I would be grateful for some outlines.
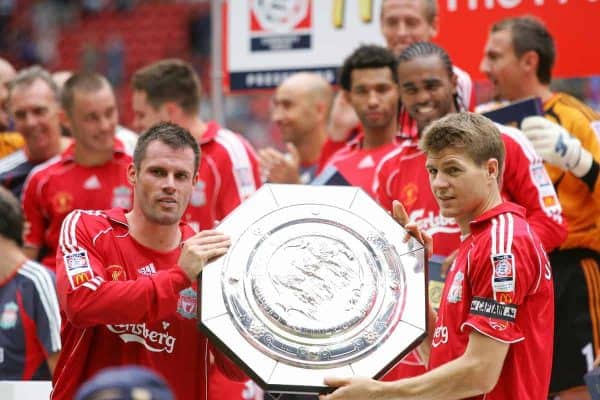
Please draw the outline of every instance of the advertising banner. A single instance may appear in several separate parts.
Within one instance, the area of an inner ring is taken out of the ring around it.
[[[265,89],[274,87],[289,74],[300,71],[311,71],[323,74],[330,82],[334,83],[337,69],[347,55],[361,44],[385,44],[380,31],[380,16],[381,0],[230,0],[224,5],[223,20],[224,46],[223,50],[224,86],[226,91]],[[448,51],[456,65],[470,73],[475,80],[486,79],[478,70],[489,28],[493,23],[508,16],[533,15],[544,21],[555,39],[557,51],[557,60],[554,70],[555,77],[577,77],[600,75],[600,45],[594,33],[600,24],[600,0],[440,0],[439,5],[439,31],[434,40]]]

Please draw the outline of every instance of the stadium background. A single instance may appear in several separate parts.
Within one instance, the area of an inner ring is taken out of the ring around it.
[[[115,87],[119,103],[122,123],[128,126],[132,120],[130,78],[132,73],[140,67],[162,58],[177,57],[191,62],[200,75],[205,95],[201,109],[202,118],[211,119],[209,96],[210,84],[210,0],[82,0],[78,1],[62,0],[0,0],[0,55],[10,61],[17,69],[39,63],[53,72],[61,70],[83,70],[94,71],[104,74]],[[226,95],[225,102],[226,126],[243,134],[258,148],[271,144],[281,146],[278,132],[269,121],[271,90],[246,94]],[[553,87],[571,93],[596,109],[600,109],[600,75],[586,78],[556,79]],[[489,84],[483,80],[475,80],[478,103],[489,100]]]

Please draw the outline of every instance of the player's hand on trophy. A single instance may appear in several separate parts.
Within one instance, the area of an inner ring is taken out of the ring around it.
[[[525,118],[521,125],[521,129],[530,141],[538,155],[545,161],[567,171],[571,171],[576,177],[581,177],[588,173],[592,165],[593,159],[591,154],[583,148],[581,142],[576,138],[572,136],[561,126],[552,122],[541,116],[531,116]]]
[[[325,378],[325,385],[337,388],[333,393],[326,395],[320,395],[318,400],[355,400],[374,399],[383,400],[387,398],[381,390],[389,382],[384,382],[376,381],[370,378],[362,377],[340,378],[329,377]]]
[[[405,242],[409,240],[411,235],[423,244],[427,250],[428,259],[433,253],[433,242],[431,236],[418,228],[416,222],[410,220],[408,215],[403,205],[398,200],[394,200],[392,204],[392,216],[399,224],[403,226],[407,233],[406,237],[404,239]]]
[[[206,230],[198,233],[182,243],[182,250],[178,262],[178,264],[192,282],[195,280],[199,274],[209,261],[226,253],[229,248],[231,243],[229,237],[217,231],[211,230]]]
[[[284,154],[270,147],[259,150],[259,156],[262,174],[266,181],[274,183],[285,183],[292,184],[301,183],[299,173],[300,157],[298,151],[292,143],[286,143],[288,153]]]

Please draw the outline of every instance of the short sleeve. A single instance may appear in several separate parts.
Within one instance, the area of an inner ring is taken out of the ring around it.
[[[470,304],[467,318],[461,327],[463,330],[467,326],[502,342],[513,343],[524,339],[518,318],[519,307],[525,302],[535,279],[533,271],[538,270],[531,255],[533,250],[528,237],[520,234],[515,234],[515,222],[512,214],[501,214],[492,220],[492,226],[476,243],[476,248],[471,254],[467,275],[471,290],[472,299]]]
[[[20,274],[28,278],[29,284],[24,290],[24,300],[30,316],[34,321],[36,328],[36,335],[39,342],[47,355],[58,352],[61,348],[60,333],[60,326],[61,322],[55,284],[55,277],[53,273],[38,263],[28,261],[20,268]]]

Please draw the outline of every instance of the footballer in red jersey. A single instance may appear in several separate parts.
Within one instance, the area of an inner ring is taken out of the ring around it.
[[[182,218],[196,231],[212,228],[216,222],[222,220],[246,198],[254,192],[260,184],[260,179],[257,158],[250,144],[239,135],[220,127],[216,122],[212,121],[207,123],[205,132],[200,141],[202,156],[198,173],[199,178],[193,190],[188,208]]]
[[[206,230],[197,234],[181,220],[197,179],[199,148],[196,140],[185,130],[175,124],[163,123],[153,127],[140,137],[134,155],[134,164],[129,167],[127,175],[134,189],[133,208],[128,212],[122,209],[103,211],[75,210],[66,217],[62,225],[57,262],[57,286],[63,324],[61,335],[63,347],[54,378],[53,399],[71,399],[80,384],[104,367],[134,364],[146,366],[163,376],[178,398],[208,399],[207,379],[211,346],[196,326],[196,278],[209,259],[223,255],[229,246],[229,238],[214,231]],[[241,373],[226,357],[215,351],[211,351],[216,361],[232,378],[242,378]]]
[[[330,181],[330,177],[335,174],[339,174],[348,185],[361,187],[366,192],[374,198],[376,193],[373,190],[373,181],[375,177],[376,167],[385,156],[399,146],[399,142],[395,139],[390,143],[375,148],[369,149],[364,148],[364,134],[360,134],[358,137],[351,141],[331,156],[321,173],[313,180],[313,184],[326,184]],[[333,184],[338,183],[332,180]]]
[[[240,135],[222,127],[213,121],[208,121],[200,139],[201,152],[213,161],[213,173],[215,181],[213,206],[215,210],[216,219],[220,221],[225,217],[244,200],[256,191],[261,182],[257,155],[251,145]]]
[[[486,395],[475,398],[490,400],[513,398],[527,400],[545,399],[548,391],[552,356],[553,330],[548,328],[554,325],[552,276],[549,262],[538,238],[525,220],[525,209],[508,202],[489,210],[471,222],[470,227],[471,234],[463,241],[456,259],[449,271],[443,293],[433,338],[428,368],[434,369],[455,359],[464,354],[468,345],[470,331],[476,331],[502,343],[510,344],[497,384]]]
[[[183,219],[197,230],[212,228],[216,221],[220,221],[260,186],[261,182],[257,155],[249,143],[240,135],[222,127],[213,121],[205,122],[198,115],[201,96],[200,82],[196,73],[191,65],[176,59],[166,59],[151,64],[137,71],[132,78],[134,119],[133,126],[140,133],[147,129],[152,125],[161,121],[170,121],[188,129],[200,143],[202,155],[198,182],[193,192],[189,207]]]
[[[457,257],[452,265],[433,332],[420,346],[420,352],[429,363],[430,370],[422,375],[392,382],[381,382],[366,378],[326,378],[324,382],[338,389],[330,395],[321,396],[323,400],[360,399],[364,398],[397,399],[425,398],[430,399],[543,399],[547,398],[552,361],[553,331],[547,328],[554,323],[554,301],[551,269],[540,241],[525,219],[523,207],[501,200],[500,185],[505,151],[500,132],[491,121],[481,115],[469,113],[451,113],[428,126],[423,133],[421,144],[427,156],[426,164],[430,185],[443,216],[456,219],[462,238]],[[393,216],[427,246],[431,255],[431,238],[410,223],[408,215],[400,203],[395,202]]]
[[[134,119],[133,126],[140,133],[159,121],[170,121],[187,129],[198,141],[203,155],[199,171],[199,176],[183,219],[195,228],[200,230],[212,228],[216,222],[224,218],[246,198],[256,190],[261,184],[258,158],[251,146],[241,135],[221,127],[215,122],[204,122],[199,115],[201,92],[200,81],[193,67],[188,63],[175,59],[164,59],[137,70],[132,78]],[[229,387],[237,387],[239,394],[245,389],[243,385],[228,381]],[[210,384],[211,390],[216,385]]]
[[[63,218],[74,209],[103,209],[113,207],[130,208],[132,191],[126,175],[127,168],[131,161],[131,156],[125,153],[122,145],[115,137],[118,115],[114,93],[108,81],[98,74],[79,73],[72,76],[65,84],[62,95],[62,104],[66,125],[74,138],[73,144],[59,155],[33,169],[25,182],[22,198],[24,212],[29,228],[25,235],[25,248],[32,260],[41,257],[44,265],[54,270],[59,231]]]
[[[373,197],[372,183],[376,166],[382,157],[397,146],[396,129],[397,106],[399,98],[397,85],[398,79],[396,68],[397,63],[392,53],[388,50],[382,47],[371,45],[362,45],[345,60],[340,72],[340,83],[344,90],[344,95],[347,101],[354,109],[361,122],[362,132],[357,138],[332,155],[320,174],[316,177],[313,183],[318,184],[337,184],[331,177],[337,174],[350,185],[361,187]]]

